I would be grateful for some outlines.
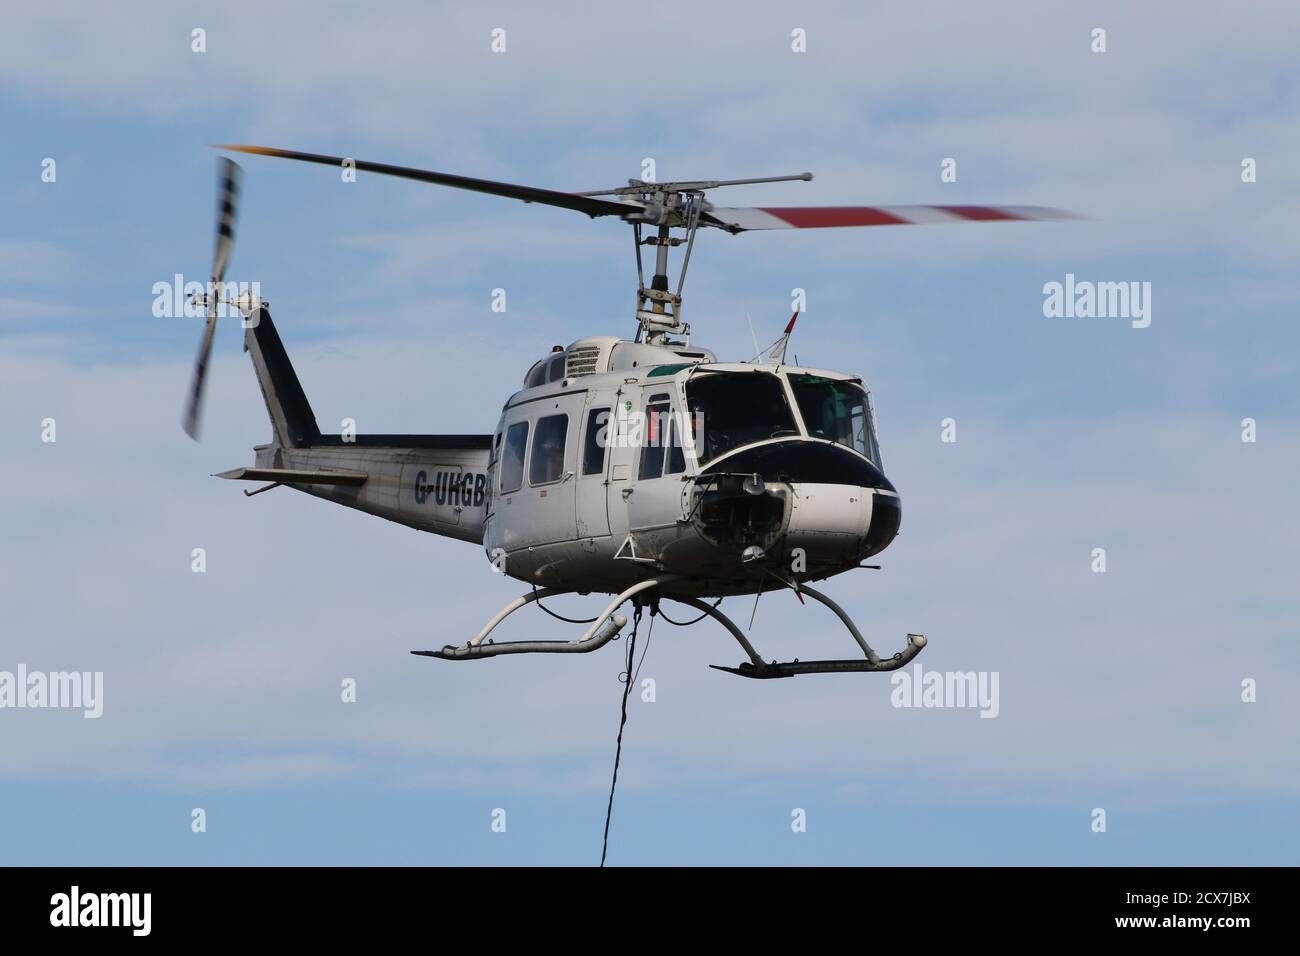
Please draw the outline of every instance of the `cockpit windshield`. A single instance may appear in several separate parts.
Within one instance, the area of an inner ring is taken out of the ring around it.
[[[808,434],[813,437],[828,439],[853,449],[879,466],[880,460],[868,403],[865,391],[857,384],[810,374],[799,373],[788,376]]]
[[[687,402],[695,429],[698,454],[702,464],[741,446],[772,438],[798,435],[797,425],[780,380],[772,373],[756,372],[718,372],[691,376],[686,386]]]

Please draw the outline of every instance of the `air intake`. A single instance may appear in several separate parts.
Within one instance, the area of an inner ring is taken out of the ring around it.
[[[596,372],[601,350],[599,346],[581,346],[569,349],[566,356],[566,377],[572,378],[590,375]]]

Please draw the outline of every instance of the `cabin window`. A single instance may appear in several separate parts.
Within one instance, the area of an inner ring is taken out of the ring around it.
[[[671,397],[665,393],[653,395],[647,403],[642,430],[642,451],[638,479],[651,479],[661,477],[666,449],[671,429]]]
[[[586,422],[584,437],[582,471],[583,476],[599,474],[604,472],[605,451],[609,438],[610,408],[597,408],[589,411]]]
[[[522,487],[525,450],[529,427],[527,422],[519,422],[510,426],[506,434],[504,451],[501,461],[501,493],[508,494],[516,492]]]
[[[563,413],[539,418],[534,432],[529,469],[529,480],[531,485],[540,485],[560,480],[564,473],[564,461],[568,416]]]

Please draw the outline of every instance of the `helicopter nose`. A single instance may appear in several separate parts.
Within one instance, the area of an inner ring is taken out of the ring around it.
[[[901,501],[897,494],[878,488],[873,495],[871,515],[864,542],[867,558],[882,551],[895,539],[901,524]]]

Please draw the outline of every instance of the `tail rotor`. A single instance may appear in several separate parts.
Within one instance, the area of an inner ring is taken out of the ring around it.
[[[233,249],[239,201],[241,168],[229,158],[221,157],[218,161],[216,229],[211,280],[207,294],[202,300],[206,307],[206,321],[195,363],[189,394],[182,421],[185,432],[195,441],[199,441],[199,429],[208,369],[214,340],[220,297],[226,271]]]

